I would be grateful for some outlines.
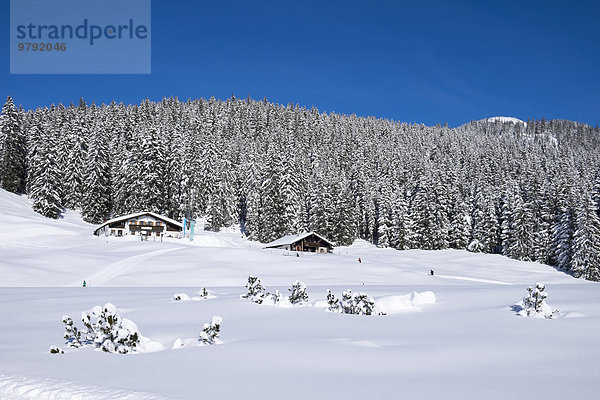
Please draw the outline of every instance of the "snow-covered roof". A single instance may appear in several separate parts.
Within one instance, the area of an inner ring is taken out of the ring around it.
[[[146,211],[144,212],[140,212],[126,215],[114,218],[105,222],[96,229],[96,231],[107,225],[118,222],[130,219],[139,217],[145,215],[149,215],[157,219],[159,219],[168,223],[180,227],[178,228],[183,228],[182,223],[172,219],[153,212]]]
[[[269,243],[265,245],[265,248],[278,247],[284,245],[290,245],[299,241],[309,236],[314,235],[318,237],[332,246],[334,246],[333,243],[322,236],[314,232],[308,232],[297,235],[291,235],[285,236]]]

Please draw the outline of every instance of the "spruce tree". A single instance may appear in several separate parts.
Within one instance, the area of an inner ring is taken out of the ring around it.
[[[2,108],[2,114],[0,117],[0,138],[2,141],[2,148],[0,171],[0,179],[1,187],[10,192],[20,194],[25,192],[26,184],[26,161],[27,147],[25,135],[22,131],[22,117],[17,109],[16,109],[12,98],[8,96],[6,101]]]
[[[59,217],[62,210],[61,200],[58,191],[59,182],[62,177],[57,167],[57,141],[55,128],[51,122],[46,122],[43,131],[37,136],[40,140],[40,144],[32,162],[32,167],[33,171],[31,175],[32,180],[30,196],[33,203],[33,210],[44,216],[55,219]]]
[[[600,281],[600,219],[597,214],[595,205],[591,195],[584,193],[576,210],[575,223],[575,228],[573,233],[571,269],[575,277],[581,277],[589,280]]]

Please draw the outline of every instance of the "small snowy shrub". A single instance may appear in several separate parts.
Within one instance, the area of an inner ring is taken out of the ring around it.
[[[213,316],[213,317],[210,323],[205,323],[202,330],[200,334],[200,340],[204,344],[209,345],[216,344],[220,343],[219,337],[221,322],[222,324],[222,318],[218,316]]]
[[[136,325],[130,320],[123,318],[119,315],[115,306],[108,302],[104,307],[96,306],[92,310],[82,313],[82,320],[85,330],[79,331],[73,324],[72,319],[68,316],[63,316],[63,323],[65,323],[65,338],[71,347],[80,347],[84,345],[92,345],[106,352],[123,354],[134,352],[140,343],[140,336]]]
[[[261,284],[260,279],[256,276],[248,276],[248,281],[245,286],[247,289],[247,293],[241,296],[242,298],[246,298],[256,303],[261,304],[268,293],[266,293],[265,288]]]
[[[204,286],[197,294],[201,297],[206,299],[207,298],[209,294],[208,290],[207,290]]]
[[[327,302],[329,306],[329,311],[340,312],[345,314],[364,315],[386,315],[378,310],[377,310],[374,299],[366,294],[364,293],[354,293],[349,289],[342,293],[342,297],[340,302],[328,289]]]
[[[302,305],[308,302],[308,295],[306,292],[306,285],[302,282],[297,280],[293,282],[292,287],[288,288],[291,293],[288,298],[291,304],[296,305]]]
[[[279,304],[282,296],[280,292],[277,290],[272,294],[266,291],[266,289],[261,283],[259,278],[255,276],[248,276],[248,282],[245,286],[247,289],[247,293],[239,296],[242,298],[248,299],[258,304],[270,304],[275,305]]]
[[[280,292],[277,289],[274,294],[272,294],[266,293],[263,299],[263,302],[268,302],[273,304],[274,305],[280,304],[279,303],[280,301],[282,296]]]
[[[338,298],[337,300],[333,294],[332,293],[328,288],[327,293],[327,298],[328,310],[332,312],[341,312],[341,308]]]
[[[50,354],[64,354],[64,351],[58,347],[53,345],[54,346],[51,346],[49,350]]]
[[[190,300],[190,296],[184,293],[177,293],[173,295],[173,300],[178,301]]]
[[[548,296],[544,285],[540,283],[536,283],[535,287],[528,286],[527,290],[528,294],[519,302],[514,305],[513,310],[517,311],[518,315],[531,317],[546,318],[551,319],[558,315],[558,310],[552,310],[545,300]]]
[[[108,302],[104,307],[100,308],[99,306],[93,308],[92,312],[92,316],[96,318],[95,324],[92,326],[94,330],[94,341],[103,351],[113,353],[117,352],[123,354],[134,351],[139,342],[139,334],[137,330],[137,326],[131,321],[123,318],[118,314],[115,306]]]
[[[65,330],[64,337],[67,341],[67,344],[71,347],[77,348],[82,346],[81,337],[81,333],[73,323],[73,320],[67,315],[63,315],[62,321],[65,325]]]
[[[353,296],[354,308],[354,314],[363,315],[380,315],[375,306],[375,303],[373,298],[364,293],[357,293]]]
[[[340,304],[342,313],[349,314],[354,314],[354,308],[352,291],[349,289],[342,293],[342,298]]]

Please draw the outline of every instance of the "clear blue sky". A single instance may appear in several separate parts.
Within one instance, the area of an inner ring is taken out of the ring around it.
[[[83,97],[86,101],[138,103],[145,97],[155,101],[172,95],[182,99],[214,96],[223,100],[234,95],[285,104],[294,103],[327,111],[431,124],[448,122],[451,126],[494,115],[514,116],[520,118],[565,118],[595,125],[600,123],[600,2],[544,0],[442,1],[249,1],[152,0],[152,73],[148,75],[9,75],[9,0],[2,0],[0,22],[2,26],[0,82],[0,96],[12,95],[16,103],[31,108],[60,102],[67,104]]]

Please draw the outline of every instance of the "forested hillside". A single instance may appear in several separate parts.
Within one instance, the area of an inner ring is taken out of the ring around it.
[[[143,210],[159,212],[173,218],[206,216],[212,230],[238,223],[249,237],[263,242],[304,230],[314,230],[340,244],[349,244],[356,238],[399,249],[436,249],[453,248],[503,254],[516,259],[537,261],[553,265],[586,279],[600,280],[600,130],[587,125],[563,120],[517,122],[501,119],[473,122],[457,128],[402,123],[389,120],[323,113],[317,110],[246,99],[179,101],[173,98],[129,106],[118,104],[102,105],[54,106],[27,111],[15,107],[10,96],[3,108],[0,123],[1,187],[16,193],[26,193],[33,199],[35,211],[56,219],[63,208],[80,209],[86,221],[97,223],[116,215]]]

